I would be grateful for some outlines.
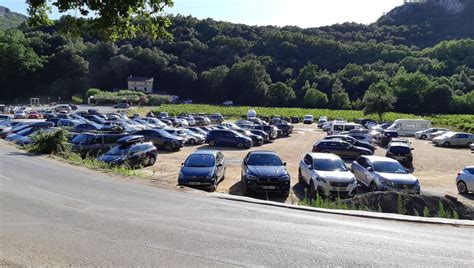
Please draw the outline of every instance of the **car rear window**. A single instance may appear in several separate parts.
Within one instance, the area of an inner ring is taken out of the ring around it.
[[[402,146],[391,146],[389,150],[391,152],[395,154],[409,154],[411,151],[412,150],[408,147]]]
[[[465,170],[471,174],[473,174],[474,176],[474,168],[466,168]]]

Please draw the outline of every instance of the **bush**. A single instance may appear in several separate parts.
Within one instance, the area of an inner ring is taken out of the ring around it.
[[[73,96],[72,97],[72,103],[75,104],[82,104],[83,102],[83,100],[81,96],[79,95],[75,95]]]
[[[171,102],[171,97],[168,95],[161,95],[153,94],[148,96],[149,104],[155,106],[159,106],[163,104],[170,104]]]
[[[140,98],[139,96],[138,102],[140,106],[142,106],[146,105],[149,101],[150,100],[146,97],[148,96],[141,96]]]
[[[94,96],[101,93],[102,91],[100,89],[94,88],[89,88],[91,89],[87,90],[86,94],[88,98],[89,97]]]
[[[40,131],[32,137],[33,143],[29,146],[28,151],[41,154],[68,154],[71,148],[68,142],[70,135],[68,131],[64,130],[60,130],[53,133],[47,133]]]

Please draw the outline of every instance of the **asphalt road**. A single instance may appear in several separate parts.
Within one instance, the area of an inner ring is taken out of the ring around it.
[[[207,195],[156,188],[66,165],[52,160],[26,155],[0,143],[0,265],[63,266],[206,266],[353,266],[425,266],[474,267],[474,229],[470,228],[369,219],[292,210],[223,200]]]

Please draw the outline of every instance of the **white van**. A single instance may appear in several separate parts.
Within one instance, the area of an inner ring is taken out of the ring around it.
[[[346,132],[354,130],[361,130],[365,128],[361,125],[356,123],[338,122],[334,122],[331,127],[331,128],[328,133],[328,135],[336,135],[342,132]]]
[[[386,129],[389,130],[396,130],[400,136],[414,136],[417,131],[425,130],[431,128],[431,121],[422,119],[398,119],[394,121],[394,122],[391,126]]]
[[[257,112],[254,110],[248,110],[247,115],[247,119],[253,119],[257,117]]]

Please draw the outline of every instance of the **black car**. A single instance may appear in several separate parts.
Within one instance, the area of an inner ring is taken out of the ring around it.
[[[98,124],[105,124],[107,121],[99,116],[94,114],[85,114],[87,115],[82,116],[86,119],[90,121],[94,122]]]
[[[263,142],[265,143],[269,143],[271,141],[270,139],[270,135],[265,132],[266,131],[254,129],[249,129],[249,131],[253,134],[260,136],[263,138]]]
[[[254,126],[254,129],[257,130],[261,130],[265,132],[270,136],[268,137],[272,140],[275,140],[278,136],[278,128],[272,125],[257,125],[259,126]]]
[[[152,143],[144,142],[144,136],[134,135],[125,137],[117,141],[118,145],[112,148],[104,154],[97,158],[98,161],[106,163],[112,165],[125,165],[134,168],[144,166],[152,166],[156,162],[157,154],[157,149]]]
[[[55,128],[56,126],[57,128],[59,120],[61,120],[61,118],[57,117],[51,117],[49,118],[48,118],[44,121],[49,122],[51,122]]]
[[[239,129],[235,129],[233,130],[243,135],[251,138],[254,146],[259,146],[263,145],[264,142],[263,137],[256,134],[253,134],[251,131],[247,130]]]
[[[118,141],[128,135],[123,134],[103,134],[85,133],[81,133],[73,138],[71,141],[72,145],[72,150],[80,155],[84,158],[89,155],[90,156],[97,156],[102,154],[106,152],[112,148],[118,145]]]
[[[314,144],[312,150],[313,152],[332,153],[337,155],[343,157],[355,158],[361,155],[372,155],[373,153],[372,151],[366,148],[355,146],[346,141],[338,140],[323,140]]]
[[[301,122],[300,118],[298,117],[292,117],[290,118],[291,122],[291,123],[296,124]]]
[[[376,138],[377,143],[382,147],[384,147],[388,145],[393,138],[395,138],[399,137],[398,132],[396,131],[391,131],[385,130],[379,134]]]
[[[251,122],[256,125],[267,125],[267,122],[259,118],[249,118],[247,121]]]
[[[189,155],[182,165],[178,179],[178,185],[202,188],[207,189],[211,191],[215,191],[219,182],[224,179],[226,169],[224,156],[220,151],[208,150],[198,150]]]
[[[213,130],[209,132],[206,139],[206,143],[210,146],[229,146],[241,148],[249,148],[253,145],[251,138],[243,135],[232,130],[224,129],[219,129],[217,130]]]
[[[331,135],[333,136],[328,136],[323,139],[328,140],[342,140],[350,143],[355,146],[360,147],[366,148],[372,151],[372,153],[374,152],[376,148],[371,144],[364,142],[358,140],[353,137],[346,135]]]
[[[216,114],[209,115],[208,118],[210,119],[211,123],[215,124],[219,124],[223,122],[224,121],[224,117],[220,114],[216,113]]]
[[[293,126],[287,123],[282,123],[280,124],[276,124],[273,126],[277,127],[278,131],[278,136],[283,137],[289,137],[293,130]]]
[[[248,153],[243,162],[241,177],[243,188],[245,194],[257,192],[281,192],[284,196],[288,196],[290,189],[290,176],[285,167],[286,165],[275,152],[265,151],[255,151]]]
[[[173,135],[169,134],[166,130],[160,129],[150,129],[148,130],[143,130],[135,132],[134,131],[134,135],[139,135],[143,136],[145,141],[153,143],[153,145],[164,150],[169,151],[178,151],[183,147],[185,142],[183,138]]]
[[[85,132],[90,132],[99,131],[101,128],[101,126],[96,124],[83,123],[76,126],[72,129],[72,132],[80,133]]]
[[[119,103],[115,105],[114,104],[114,108],[121,109],[126,109],[130,108],[130,105],[127,103]]]
[[[413,168],[413,159],[412,150],[415,150],[406,143],[400,142],[391,142],[388,147],[386,153],[386,157],[388,157],[396,160],[402,164],[405,168]]]

